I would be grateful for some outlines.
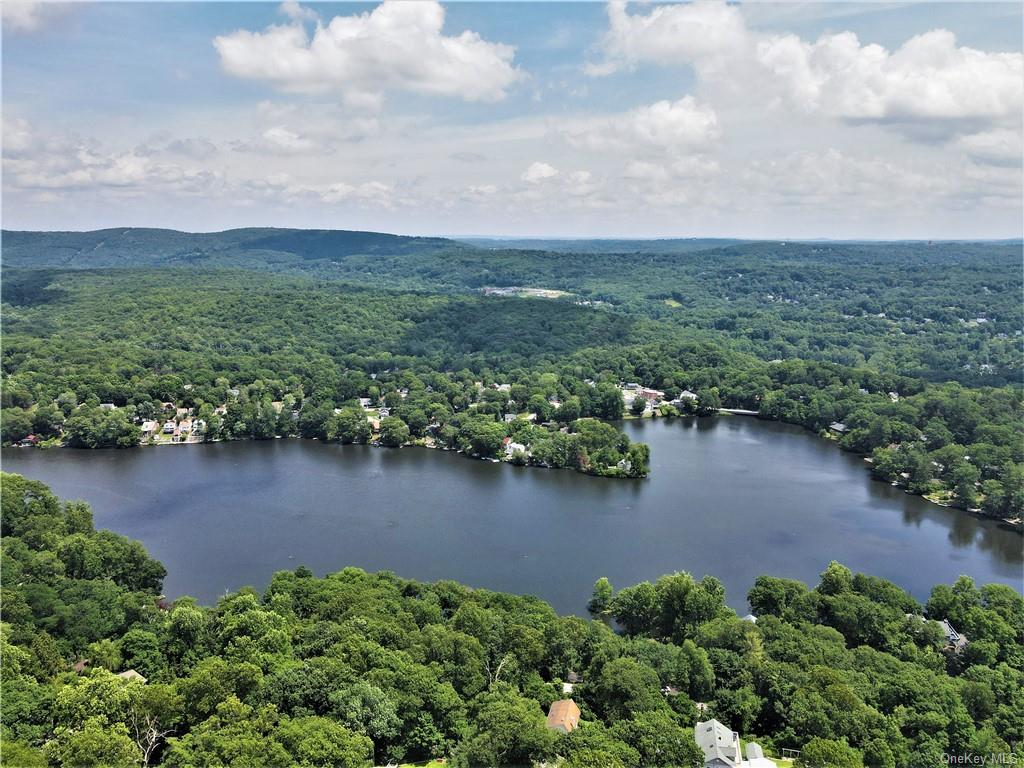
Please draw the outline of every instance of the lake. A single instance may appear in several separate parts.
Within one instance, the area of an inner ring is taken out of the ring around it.
[[[96,524],[139,540],[169,569],[164,590],[170,599],[187,593],[207,602],[247,584],[263,588],[274,571],[307,565],[319,575],[351,565],[422,580],[453,579],[473,586],[541,596],[560,612],[583,614],[594,580],[605,575],[619,588],[677,570],[716,575],[725,585],[730,605],[744,611],[746,593],[759,574],[795,577],[812,585],[830,560],[892,580],[924,600],[932,586],[966,573],[980,583],[999,581],[1022,589],[1022,536],[959,511],[942,508],[871,479],[861,460],[798,428],[751,418],[725,416],[708,419],[628,421],[622,425],[631,438],[651,445],[651,476],[644,480],[601,479],[572,472],[517,467],[472,460],[453,453],[416,448],[390,449],[287,440],[96,451],[3,449],[4,469],[47,482],[61,497],[86,499],[94,509]]]

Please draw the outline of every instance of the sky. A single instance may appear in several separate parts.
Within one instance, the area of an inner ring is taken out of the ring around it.
[[[440,2],[395,0],[379,3],[220,2],[48,3],[3,1],[2,8],[2,217],[6,229],[81,230],[134,225],[209,232],[243,226],[313,227],[445,236],[843,238],[886,239],[1006,238],[1022,236],[1022,113],[1024,109],[1024,22],[1021,3],[619,3]]]

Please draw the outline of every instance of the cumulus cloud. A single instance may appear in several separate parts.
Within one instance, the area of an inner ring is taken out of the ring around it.
[[[690,95],[673,102],[664,100],[617,115],[585,121],[581,124],[567,127],[565,131],[566,138],[573,146],[598,151],[617,150],[634,151],[638,149],[651,148],[673,151],[683,151],[706,146],[718,138],[720,132],[716,114],[710,107],[700,104]]]
[[[748,47],[750,35],[738,7],[719,2],[699,2],[655,6],[646,14],[629,14],[626,2],[614,0],[607,5],[609,28],[602,42],[604,61],[589,65],[587,72],[593,75],[605,75],[644,60],[660,64],[698,64],[705,69],[711,69]]]
[[[272,26],[261,32],[241,30],[214,39],[224,70],[237,77],[263,81],[288,92],[340,92],[348,104],[369,107],[379,106],[386,91],[405,91],[488,102],[502,100],[507,89],[523,76],[513,63],[514,47],[485,40],[472,30],[451,36],[443,35],[445,11],[437,1],[407,2],[387,0],[370,12],[351,16],[334,16],[325,26],[318,22],[311,38],[301,21]]]
[[[953,32],[938,29],[912,38],[893,52],[874,44],[862,45],[853,32],[822,36],[812,44],[790,35],[769,37],[757,44],[756,59],[780,81],[792,104],[808,111],[818,110],[850,120],[889,121],[939,120],[994,120],[1018,115],[1024,106],[1024,55],[1017,53],[988,53],[957,45]]]
[[[706,2],[656,7],[646,13],[630,13],[623,2],[612,2],[608,8],[609,28],[602,44],[605,60],[591,68],[592,75],[606,73],[642,62],[693,66],[705,88],[739,90],[750,103],[775,104],[810,114],[820,114],[854,123],[865,122],[894,126],[907,133],[932,140],[972,132],[989,125],[1018,119],[1024,104],[1024,54],[1017,52],[986,52],[958,45],[954,33],[940,29],[913,37],[892,51],[875,44],[863,44],[853,32],[825,34],[812,43],[794,35],[763,34],[749,28],[738,6]]]
[[[559,174],[558,170],[549,164],[544,162],[537,161],[530,164],[528,168],[521,174],[521,180],[531,184],[536,184],[555,177]]]

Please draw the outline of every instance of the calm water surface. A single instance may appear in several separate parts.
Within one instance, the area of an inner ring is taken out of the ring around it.
[[[571,472],[511,467],[425,449],[385,449],[291,440],[97,451],[4,449],[4,469],[47,482],[61,497],[86,499],[94,509],[96,524],[139,540],[169,569],[164,588],[169,597],[191,594],[206,602],[244,585],[264,587],[273,571],[307,565],[320,575],[352,564],[369,570],[388,569],[417,580],[452,579],[475,586],[541,596],[563,613],[583,613],[594,581],[606,575],[617,588],[677,570],[716,575],[725,584],[730,604],[742,611],[747,591],[760,573],[794,577],[813,584],[830,559],[894,581],[924,599],[932,585],[967,574],[979,582],[1000,581],[1022,589],[1022,536],[957,511],[944,509],[870,479],[862,461],[797,428],[738,416],[699,420],[626,422],[630,438],[647,442],[652,450],[652,477],[636,481],[599,479]]]

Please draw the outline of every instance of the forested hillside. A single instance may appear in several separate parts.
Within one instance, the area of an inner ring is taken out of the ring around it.
[[[602,621],[560,616],[539,599],[496,593],[448,582],[424,583],[348,568],[319,579],[306,568],[277,573],[263,594],[245,588],[206,608],[185,597],[168,604],[159,596],[164,570],[135,542],[93,528],[90,510],[83,503],[61,502],[41,483],[5,473],[2,477],[3,603],[2,749],[5,766],[284,766],[364,768],[375,764],[446,756],[451,766],[523,766],[545,759],[573,768],[653,768],[703,765],[691,728],[702,709],[775,753],[782,748],[802,749],[809,765],[823,758],[840,767],[915,768],[940,765],[944,754],[999,754],[1024,759],[1024,599],[1002,585],[975,586],[968,578],[936,587],[923,607],[893,584],[831,564],[814,590],[789,579],[760,577],[747,595],[757,623],[737,618],[716,579],[679,572],[615,592],[605,579],[597,583],[591,605],[596,617],[615,618],[619,633]],[[581,706],[581,725],[566,737],[544,727],[550,702],[569,695]],[[939,619],[946,619],[969,639],[960,650],[948,647]],[[576,683],[570,694],[561,685],[571,677]]]
[[[722,407],[746,409],[835,437],[841,446],[871,458],[877,476],[939,501],[1006,519],[1024,515],[1024,446],[1018,438],[1024,409],[1019,385],[988,386],[927,382],[918,369],[933,358],[970,359],[1019,344],[1016,336],[983,340],[998,323],[923,322],[933,336],[898,334],[884,318],[843,319],[840,306],[815,314],[785,302],[761,308],[758,290],[727,297],[729,323],[696,301],[636,298],[616,304],[438,290],[402,291],[255,271],[135,268],[111,270],[4,270],[3,428],[5,440],[40,439],[91,447],[138,444],[137,424],[188,409],[206,425],[205,439],[299,435],[349,442],[371,440],[365,427],[356,428],[358,397],[389,408],[387,444],[428,439],[485,458],[499,455],[504,438],[524,447],[525,460],[545,466],[571,466],[602,474],[642,474],[647,464],[641,449],[632,450],[613,432],[581,438],[572,423],[584,416],[615,420],[623,415],[622,382],[638,382],[665,395],[653,415],[710,415]],[[1015,276],[997,270],[1000,250],[968,256],[971,264],[936,273],[937,287],[900,288],[906,311],[935,313],[931,291],[953,292],[942,273],[993,285],[990,308],[1005,307]],[[880,267],[841,267],[803,252],[803,275],[817,275],[815,284],[840,283],[851,296],[872,291]],[[853,362],[840,364],[797,354],[767,359],[753,349],[781,334],[800,347],[805,332],[848,351]],[[814,293],[764,254],[743,256],[752,264],[742,278],[764,289],[758,273]],[[545,255],[567,275],[585,272],[586,257]],[[904,355],[915,361],[904,374],[883,359]],[[967,377],[997,384],[996,372]],[[886,349],[868,359],[852,350]],[[546,430],[516,418],[531,414]],[[451,268],[451,260],[433,260],[437,269]],[[928,271],[910,260],[904,271]],[[693,399],[668,404],[688,390]],[[976,295],[956,301],[987,303]],[[719,269],[708,255],[704,270]]]
[[[956,381],[976,387],[1020,382],[1024,368],[1019,335],[1024,324],[1019,243],[796,243],[717,241],[570,241],[563,244],[580,250],[567,252],[479,247],[438,238],[414,238],[362,232],[250,229],[205,234],[130,229],[77,233],[3,232],[4,301],[21,303],[26,278],[8,274],[12,268],[92,269],[101,267],[232,268],[290,273],[390,290],[466,293],[494,285],[557,289],[572,293],[567,301],[602,302],[605,309],[658,320],[700,336],[716,339],[765,360],[798,358],[827,361],[934,381]]]

